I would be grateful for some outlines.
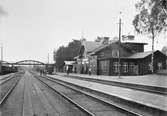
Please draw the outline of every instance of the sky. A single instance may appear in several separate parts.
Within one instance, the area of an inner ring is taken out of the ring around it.
[[[26,60],[30,59],[44,62],[48,62],[48,53],[49,55],[49,61],[53,63],[53,51],[59,48],[59,46],[66,45],[73,39],[81,39],[82,36],[86,38],[87,40],[92,41],[98,36],[105,36],[113,38],[113,37],[118,36],[118,25],[119,17],[121,17],[123,22],[122,27],[122,34],[135,34],[135,41],[145,42],[152,43],[146,37],[140,36],[135,33],[132,23],[132,21],[136,13],[135,6],[136,0],[0,0],[0,5],[8,14],[0,17],[0,45],[3,46],[3,60],[8,61],[14,61]],[[155,42],[155,49],[161,50],[162,48],[167,42],[166,36],[162,35],[159,40]],[[151,43],[146,47],[145,51],[151,50]],[[120,16],[120,10],[123,13]]]

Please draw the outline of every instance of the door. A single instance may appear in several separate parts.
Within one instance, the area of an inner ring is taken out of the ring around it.
[[[103,61],[99,61],[99,74],[102,75],[109,75],[109,63],[110,65],[109,60],[101,60]]]
[[[139,67],[140,66],[136,65],[134,67],[134,74],[139,75]]]

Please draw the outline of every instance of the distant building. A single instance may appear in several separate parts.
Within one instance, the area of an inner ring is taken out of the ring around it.
[[[7,62],[3,61],[1,62],[0,60],[0,75],[4,75],[9,73],[13,73],[18,71],[18,67],[12,65]]]
[[[118,40],[114,40],[104,44],[100,42],[90,42],[86,41],[82,44],[77,61],[77,72],[80,73],[88,73],[88,69],[91,68],[92,74],[103,75],[118,75],[118,52],[120,48],[120,54],[121,68],[120,66],[121,75],[143,75],[151,73],[151,59],[152,51],[146,52],[144,52],[144,45],[146,45],[146,43],[145,43],[124,42],[119,45]],[[157,72],[158,70],[165,69],[167,68],[167,58],[162,52],[158,51],[154,51],[154,72]]]
[[[66,70],[68,66],[69,69],[69,72],[76,72],[75,66],[76,68],[75,64],[76,66],[76,61],[64,61],[65,65],[64,66],[64,72],[68,71]]]
[[[101,46],[103,44],[100,42],[87,41],[83,41],[79,51],[79,54],[77,60],[76,58],[77,62],[77,73],[80,73],[87,74],[90,66],[90,57],[91,59],[90,53],[95,49]]]

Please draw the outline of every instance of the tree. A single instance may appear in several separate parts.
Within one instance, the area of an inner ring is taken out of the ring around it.
[[[167,54],[167,46],[164,46],[162,49],[162,54],[163,52],[166,56]]]
[[[69,46],[63,47],[65,46],[60,46],[57,51],[54,51],[54,60],[56,63],[56,67],[61,70],[62,68],[63,70],[64,62],[65,61],[67,61],[74,60],[72,59],[78,55],[81,44],[82,43],[78,40],[74,40],[67,45]]]
[[[56,63],[56,68],[60,69],[63,65],[64,64],[64,60],[63,57],[64,59],[63,55],[65,50],[65,47],[64,46],[60,46],[57,51],[54,51],[54,60]]]
[[[167,15],[166,10],[167,12],[166,5],[167,4],[164,4],[167,0],[141,0],[135,5],[137,10],[139,11],[137,15],[135,17],[133,21],[133,24],[135,29],[138,33],[148,35],[152,40],[152,63],[151,61],[152,67],[152,73],[154,70],[153,54],[154,52],[154,41],[155,39],[161,32],[166,31],[167,25]]]

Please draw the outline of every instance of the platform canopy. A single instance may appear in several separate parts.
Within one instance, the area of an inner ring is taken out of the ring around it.
[[[64,61],[65,65],[72,65],[76,63],[76,61]]]

